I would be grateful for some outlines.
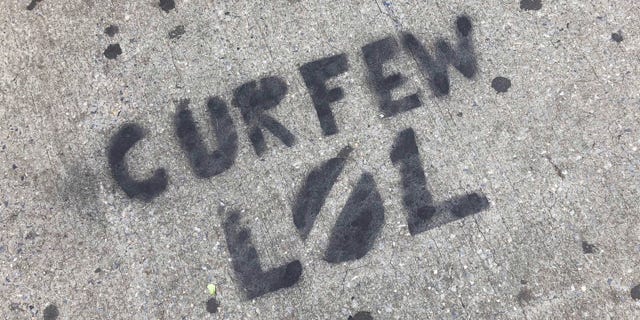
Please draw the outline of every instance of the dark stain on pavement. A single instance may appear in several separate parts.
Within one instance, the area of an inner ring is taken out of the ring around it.
[[[530,301],[534,299],[531,290],[526,287],[523,287],[519,292],[516,297],[517,302],[522,306],[529,303]]]
[[[364,311],[359,311],[361,312],[357,312],[355,315],[351,316],[348,317],[348,320],[373,320],[373,317],[372,317],[370,312]]]
[[[116,59],[121,53],[122,55],[122,50],[118,42],[115,44],[111,44],[106,48],[104,52],[104,56],[109,59]]]
[[[561,179],[565,179],[565,174],[564,174],[562,169],[552,160],[551,156],[547,155],[545,155],[545,157],[552,166],[557,176],[561,178]]]
[[[185,28],[183,25],[179,25],[170,31],[168,35],[170,39],[178,39],[184,34],[186,33]]]
[[[33,240],[39,235],[34,231],[32,230],[28,232],[25,236],[25,240]]]
[[[169,11],[174,9],[175,7],[175,1],[173,0],[160,0],[160,2],[159,4],[161,9],[166,12],[168,13]]]
[[[206,303],[206,308],[207,312],[212,313],[217,313],[220,305],[216,298],[211,297]]]
[[[101,203],[98,199],[99,189],[99,180],[94,168],[80,162],[72,162],[66,165],[61,175],[59,184],[56,192],[51,195],[56,195],[58,200],[61,201],[66,211],[75,213],[82,218],[87,218],[91,221],[96,222],[105,222],[104,212],[101,208]]]
[[[636,300],[640,300],[640,284],[638,285],[637,285],[630,290],[630,294],[633,299]]]
[[[494,90],[499,93],[503,93],[508,91],[511,86],[511,82],[510,79],[503,77],[500,76],[493,79],[491,85]]]
[[[611,40],[616,42],[619,43],[623,41],[624,39],[621,31],[617,31],[619,32],[612,33],[611,36]]]
[[[33,10],[36,6],[36,4],[43,1],[44,0],[31,0],[31,1],[26,8],[28,10]]]
[[[43,319],[46,320],[55,320],[58,318],[59,314],[59,312],[57,306],[53,304],[49,304],[44,310],[43,315]]]
[[[595,253],[596,247],[595,245],[591,244],[590,244],[586,241],[582,241],[581,245],[582,247],[583,253],[587,254],[591,254]]]
[[[104,31],[105,34],[110,37],[114,37],[118,32],[119,34],[119,27],[116,25],[109,25]]]
[[[542,7],[542,1],[540,0],[521,0],[520,3],[520,8],[524,10],[540,10]]]

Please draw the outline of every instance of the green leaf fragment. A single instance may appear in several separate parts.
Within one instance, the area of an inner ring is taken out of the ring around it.
[[[216,294],[216,286],[213,284],[208,284],[207,287],[208,290],[210,295],[213,296],[217,295]]]

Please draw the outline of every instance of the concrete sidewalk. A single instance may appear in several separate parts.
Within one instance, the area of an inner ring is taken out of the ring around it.
[[[617,0],[561,1],[333,1],[326,3],[298,0],[264,2],[193,0],[94,1],[6,1],[0,14],[0,282],[0,319],[445,319],[632,319],[640,317],[640,154],[639,2]]]

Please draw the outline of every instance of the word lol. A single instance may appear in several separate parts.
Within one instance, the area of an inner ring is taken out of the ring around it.
[[[455,20],[457,40],[455,50],[446,40],[437,40],[433,56],[412,33],[402,33],[399,41],[392,36],[364,45],[361,50],[371,88],[377,99],[379,109],[386,118],[423,106],[418,92],[396,100],[392,99],[392,91],[405,83],[407,79],[400,73],[385,75],[383,71],[386,63],[398,56],[402,48],[412,56],[436,97],[448,95],[450,91],[448,69],[451,65],[467,78],[473,78],[478,70],[471,37],[472,25],[469,17],[461,16]],[[413,129],[407,128],[397,134],[389,154],[391,163],[399,169],[409,232],[413,236],[461,218],[483,211],[489,207],[489,200],[480,193],[463,194],[440,203],[434,202],[428,187]],[[384,223],[384,207],[372,173],[363,172],[351,192],[331,231],[324,259],[333,264],[360,259],[371,249]],[[210,97],[206,106],[214,132],[217,149],[209,151],[189,108],[189,99],[182,100],[178,105],[173,124],[177,138],[195,176],[206,179],[219,175],[233,166],[237,155],[238,135],[226,102],[218,97]],[[258,253],[251,241],[251,230],[241,225],[239,212],[233,211],[226,216],[224,231],[234,270],[241,285],[250,299],[296,284],[303,271],[301,262],[296,260],[266,271],[262,269]],[[288,92],[288,85],[278,76],[270,76],[244,83],[233,90],[232,105],[239,110],[251,145],[259,157],[267,150],[264,134],[268,132],[278,138],[287,148],[296,144],[296,136],[267,112],[276,108]],[[301,238],[306,239],[333,186],[342,172],[352,148],[346,145],[336,156],[324,162],[310,171],[297,194],[292,211],[292,220]],[[125,155],[144,135],[144,129],[133,123],[126,123],[114,134],[108,148],[108,162],[113,178],[128,197],[150,202],[166,190],[168,178],[165,168],[156,169],[150,177],[144,180],[136,180],[130,177]],[[349,66],[346,54],[338,54],[303,64],[299,71],[309,92],[323,135],[330,136],[339,132],[331,106],[345,97],[342,87],[327,88],[327,81],[347,71]]]

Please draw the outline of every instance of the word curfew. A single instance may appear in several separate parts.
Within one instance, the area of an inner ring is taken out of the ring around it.
[[[238,129],[230,114],[233,109],[239,112],[244,132],[257,156],[261,157],[268,148],[265,135],[271,135],[288,148],[295,146],[297,141],[296,135],[268,112],[278,107],[289,92],[288,84],[281,78],[273,75],[243,83],[234,89],[230,103],[217,96],[208,98],[206,109],[213,132],[215,150],[210,149],[193,116],[189,99],[179,100],[172,124],[176,138],[194,175],[199,179],[210,179],[232,168],[238,154]],[[413,33],[406,32],[374,41],[361,47],[362,60],[367,72],[367,80],[382,115],[389,117],[423,106],[423,98],[418,91],[396,99],[392,92],[405,84],[407,79],[402,73],[385,73],[385,66],[404,52],[412,57],[413,63],[436,98],[449,95],[452,90],[448,70],[455,69],[466,78],[472,78],[479,72],[472,39],[473,29],[470,17],[462,15],[455,19],[455,44],[443,39],[437,40],[432,53]],[[416,134],[412,128],[406,128],[398,133],[389,149],[389,159],[400,175],[402,198],[409,233],[414,236],[456,220],[478,213],[489,208],[489,200],[479,192],[456,195],[444,201],[435,202],[428,187],[427,178],[420,157]],[[333,265],[363,258],[372,248],[385,222],[385,209],[373,174],[365,171],[360,174],[332,228],[323,259]],[[295,260],[269,270],[263,270],[258,253],[251,241],[251,229],[242,225],[239,211],[225,212],[224,232],[233,267],[239,283],[249,299],[294,285],[303,273],[302,262]],[[292,222],[302,240],[306,240],[334,185],[343,171],[347,160],[352,153],[352,147],[346,145],[334,157],[317,164],[304,178],[294,199],[291,215]],[[107,149],[107,159],[112,178],[128,197],[147,202],[151,201],[163,193],[169,184],[169,177],[165,168],[156,168],[147,179],[134,179],[125,160],[127,152],[146,135],[144,128],[134,123],[126,123],[118,129],[111,139]],[[323,136],[332,136],[340,132],[332,107],[346,96],[343,87],[329,86],[329,80],[349,71],[349,60],[345,52],[302,64],[298,70],[311,99]]]

